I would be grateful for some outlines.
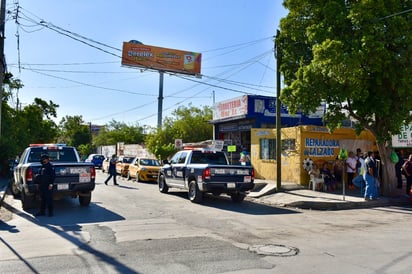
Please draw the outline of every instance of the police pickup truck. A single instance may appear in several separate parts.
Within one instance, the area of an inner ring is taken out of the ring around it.
[[[91,194],[95,187],[95,168],[93,163],[89,163],[81,162],[77,150],[73,147],[60,144],[33,144],[26,148],[23,152],[16,167],[13,172],[13,181],[11,187],[11,191],[15,197],[21,197],[22,205],[23,209],[25,210],[33,207],[35,202],[38,191],[38,187],[34,179],[41,165],[40,160],[42,154],[47,154],[54,168],[56,175],[53,190],[53,199],[59,199],[66,196],[74,198],[79,198],[80,206],[89,206],[91,199]]]
[[[188,191],[189,200],[196,203],[201,203],[204,193],[211,193],[215,195],[225,194],[230,195],[233,202],[242,202],[246,196],[246,192],[254,188],[254,170],[252,166],[230,165],[225,153],[221,151],[205,150],[182,150],[178,152],[172,157],[170,161],[164,161],[164,164],[159,173],[158,181],[159,191],[166,194],[170,188],[180,188]]]

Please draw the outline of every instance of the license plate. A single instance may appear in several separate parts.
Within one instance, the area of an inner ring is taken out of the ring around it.
[[[90,182],[91,180],[91,178],[90,173],[83,173],[79,174],[79,182],[82,183]]]
[[[244,181],[245,183],[249,183],[252,182],[252,177],[250,176],[244,176]]]
[[[69,185],[67,184],[58,184],[57,187],[58,190],[68,190],[69,189]]]
[[[236,183],[227,183],[227,188],[236,188]]]

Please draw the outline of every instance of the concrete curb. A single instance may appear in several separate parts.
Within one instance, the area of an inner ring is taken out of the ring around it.
[[[342,194],[338,193],[320,192],[309,190],[301,185],[288,183],[282,184],[282,191],[278,192],[274,181],[268,182],[264,180],[256,180],[256,187],[246,196],[251,200],[260,203],[269,205],[312,210],[345,210],[392,206],[403,206],[412,205],[412,198],[402,196],[396,197],[381,197],[377,200],[370,201],[366,201],[356,193],[355,196],[347,194],[346,199],[342,199]]]
[[[286,207],[305,209],[320,210],[342,210],[359,209],[379,207],[394,206],[404,206],[412,204],[407,198],[400,200],[379,201],[351,202],[353,201],[343,202],[333,202],[311,201],[298,201],[289,203],[284,205]]]

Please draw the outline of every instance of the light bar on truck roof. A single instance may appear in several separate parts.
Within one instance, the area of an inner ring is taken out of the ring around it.
[[[57,143],[59,144],[31,144],[28,146],[33,147],[40,147],[38,146],[43,147],[59,147],[66,146],[66,144],[61,144]]]

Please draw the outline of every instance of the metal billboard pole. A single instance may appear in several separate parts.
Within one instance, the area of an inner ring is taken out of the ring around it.
[[[161,129],[162,127],[162,114],[163,96],[163,85],[164,75],[164,71],[159,70],[159,88],[158,105],[158,120],[157,125],[158,129]]]

